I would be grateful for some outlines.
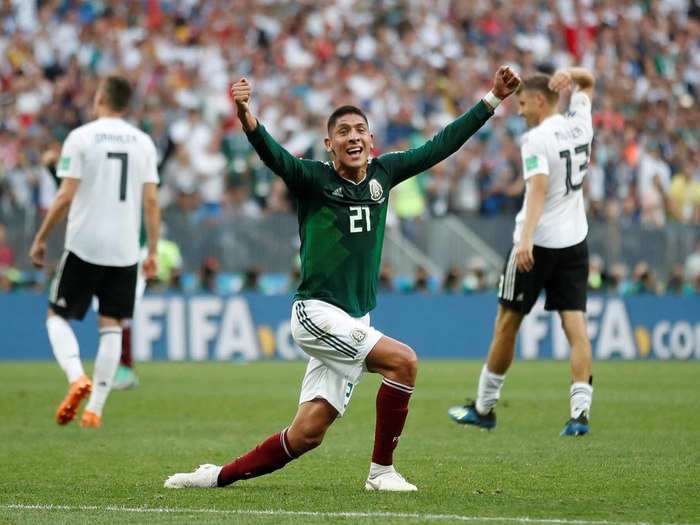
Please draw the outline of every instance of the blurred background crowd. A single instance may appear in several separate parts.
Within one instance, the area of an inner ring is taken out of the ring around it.
[[[376,153],[417,146],[488,92],[495,69],[506,62],[525,74],[578,64],[593,70],[597,78],[593,117],[596,133],[585,189],[590,219],[610,245],[631,232],[639,232],[633,256],[605,243],[591,259],[591,289],[616,293],[700,293],[700,108],[700,8],[695,0],[544,0],[532,2],[439,0],[204,0],[0,0],[0,290],[42,286],[45,280],[30,271],[26,254],[30,238],[57,190],[51,170],[67,132],[91,118],[91,101],[99,77],[119,71],[136,86],[130,118],[153,137],[160,155],[161,199],[167,231],[162,243],[161,277],[155,288],[284,291],[293,286],[299,270],[292,255],[276,266],[251,248],[247,258],[238,256],[248,237],[264,245],[265,231],[274,230],[270,244],[279,244],[280,235],[295,252],[296,229],[292,228],[294,207],[283,184],[255,157],[235,118],[226,90],[231,80],[245,75],[253,82],[255,112],[274,137],[295,155],[324,160],[325,119],[335,106],[352,102],[366,110],[375,136]],[[520,208],[524,192],[517,139],[525,129],[514,102],[508,100],[486,127],[452,158],[393,190],[390,223],[410,242],[420,237],[421,223],[455,215],[467,225],[499,220],[499,237],[509,242],[513,216]],[[388,262],[382,270],[382,288],[392,290],[471,292],[493,287],[496,273],[475,257],[435,275],[420,264],[409,274],[397,274]],[[649,246],[645,231],[662,241]],[[209,237],[211,242],[193,245],[191,239]]]

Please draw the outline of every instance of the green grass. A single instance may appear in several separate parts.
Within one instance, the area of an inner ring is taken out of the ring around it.
[[[568,364],[555,362],[522,362],[514,364],[498,409],[499,427],[491,433],[456,426],[446,417],[446,409],[474,391],[481,362],[423,361],[409,417],[396,457],[397,468],[421,489],[415,494],[367,494],[363,489],[373,438],[374,398],[379,378],[368,374],[358,388],[345,417],[334,424],[320,448],[269,476],[235,484],[227,489],[168,491],[161,486],[167,474],[190,470],[201,462],[226,462],[287,424],[295,409],[304,363],[202,364],[151,363],[138,365],[142,385],[134,391],[113,392],[107,404],[104,427],[98,431],[81,429],[74,423],[62,429],[53,422],[54,410],[66,391],[65,379],[55,363],[0,363],[0,523],[190,523],[303,524],[337,523],[383,524],[450,523],[456,520],[431,518],[429,514],[622,522],[700,523],[700,387],[700,362],[596,362],[592,433],[584,438],[560,438],[558,434],[568,416]],[[369,516],[245,514],[257,510],[374,513]],[[186,509],[171,513],[138,513],[104,509],[108,507]],[[10,509],[11,504],[68,506],[62,509]],[[244,513],[196,513],[190,509],[240,510]],[[380,512],[418,514],[414,517],[380,516]]]

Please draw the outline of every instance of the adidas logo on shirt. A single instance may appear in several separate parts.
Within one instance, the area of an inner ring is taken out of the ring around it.
[[[340,197],[344,196],[343,195],[342,187],[338,187],[338,188],[334,190],[331,194],[333,196]]]

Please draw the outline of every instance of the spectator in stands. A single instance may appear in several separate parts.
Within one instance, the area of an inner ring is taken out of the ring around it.
[[[461,293],[462,289],[462,272],[460,268],[456,266],[451,266],[445,274],[441,288],[442,292],[452,294]]]
[[[218,259],[212,256],[209,256],[204,258],[200,267],[198,290],[207,293],[216,293],[218,288],[217,282],[220,266]]]
[[[680,295],[686,292],[686,283],[684,278],[683,265],[679,263],[675,263],[672,268],[668,278],[666,288],[666,292],[671,294]]]
[[[383,263],[380,269],[378,289],[381,292],[394,292],[395,290],[394,277],[395,279],[395,273],[394,269],[392,265],[388,263]]]
[[[205,148],[196,150],[192,153],[192,166],[197,177],[199,190],[202,201],[204,216],[210,219],[217,218],[221,212],[224,191],[226,172],[226,159],[221,150],[221,137],[217,134],[213,134]]]
[[[607,289],[608,293],[620,296],[628,295],[630,288],[630,284],[627,279],[628,275],[628,268],[624,263],[619,262],[612,264],[609,275]]]
[[[157,247],[158,272],[155,279],[149,281],[149,287],[161,291],[170,290],[179,292],[182,288],[181,280],[183,268],[183,259],[178,245],[174,241],[166,239],[167,231],[167,227],[162,224],[161,231],[161,237],[158,242]]]
[[[4,224],[0,223],[0,271],[5,270],[14,266],[15,262],[15,258],[14,251],[7,241],[7,230]]]
[[[604,261],[598,254],[591,254],[589,261],[588,284],[588,290],[592,292],[601,292],[605,290],[606,282],[604,271]]]
[[[262,272],[261,267],[257,265],[253,265],[246,270],[244,274],[243,284],[241,290],[243,292],[260,292],[260,279]]]
[[[629,293],[634,294],[659,294],[660,290],[655,272],[650,267],[646,261],[639,261],[635,266],[633,270],[632,277]]]
[[[415,270],[412,291],[416,293],[429,293],[429,280],[430,276],[427,270],[422,266],[417,266]]]
[[[465,276],[462,282],[462,290],[469,293],[479,292],[487,290],[489,287],[486,262],[480,257],[474,257],[470,262]]]
[[[684,271],[685,279],[690,282],[695,282],[700,274],[700,238],[696,242],[694,251],[686,258],[684,266]]]
[[[223,214],[224,217],[242,217],[256,219],[261,217],[262,211],[259,205],[255,200],[251,198],[251,191],[250,184],[243,180],[235,180],[227,187],[224,199]]]
[[[666,217],[667,194],[670,187],[671,177],[670,165],[661,157],[660,145],[651,141],[646,144],[644,153],[640,156],[637,180],[637,189],[641,212],[641,223],[653,228],[659,228],[664,226]]]

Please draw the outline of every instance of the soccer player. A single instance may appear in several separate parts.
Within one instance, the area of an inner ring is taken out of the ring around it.
[[[62,179],[59,190],[32,244],[30,256],[35,266],[44,266],[47,238],[54,227],[68,213],[65,249],[50,289],[48,314],[46,324],[52,349],[69,382],[68,393],[56,412],[56,421],[62,426],[73,420],[82,400],[92,394],[81,420],[81,427],[101,427],[103,408],[111,387],[121,352],[122,320],[132,317],[139,255],[139,231],[143,206],[148,237],[148,255],[143,264],[145,273],[152,275],[156,270],[156,249],[160,220],[156,189],[158,181],[155,146],[147,135],[122,119],[133,93],[127,79],[111,75],[101,82],[95,95],[93,108],[97,119],[72,131],[64,143],[56,174]],[[67,320],[83,318],[95,295],[99,301],[99,326],[100,338],[92,381],[85,375],[79,354],[78,342]]]
[[[545,310],[558,311],[571,349],[570,417],[560,435],[570,436],[585,435],[589,429],[589,415],[592,397],[591,348],[587,333],[585,313],[588,270],[587,227],[582,188],[590,156],[593,133],[591,110],[594,76],[582,67],[557,71],[552,77],[542,74],[536,74],[524,80],[518,92],[519,110],[530,130],[523,136],[521,149],[526,192],[523,208],[515,219],[514,245],[509,254],[499,285],[499,305],[489,355],[480,375],[476,401],[467,405],[452,407],[448,412],[451,418],[458,423],[490,429],[497,423],[493,409],[499,399],[506,373],[514,357],[516,336],[524,316],[530,312],[543,288],[546,293]],[[565,115],[557,113],[558,96],[571,93],[568,111]]]
[[[332,160],[325,162],[298,159],[282,148],[256,119],[249,106],[252,89],[246,78],[236,82],[231,89],[241,122],[250,142],[266,165],[284,180],[297,201],[301,244],[301,279],[292,308],[291,325],[294,340],[311,357],[302,384],[298,410],[291,425],[225,466],[203,465],[192,473],[174,474],[165,481],[165,488],[220,487],[275,471],[319,445],[331,424],[344,413],[356,386],[365,370],[381,374],[383,379],[376,398],[376,423],[373,454],[365,486],[366,490],[411,491],[418,490],[393,468],[393,455],[404,426],[417,372],[417,355],[406,345],[384,335],[370,325],[369,313],[375,305],[389,191],[403,180],[427,170],[459,149],[491,116],[498,103],[516,89],[520,80],[508,67],[501,67],[495,75],[493,88],[482,100],[419,148],[368,158],[374,145],[367,119],[361,110],[353,106],[343,106],[335,110],[328,119],[325,146]]]

